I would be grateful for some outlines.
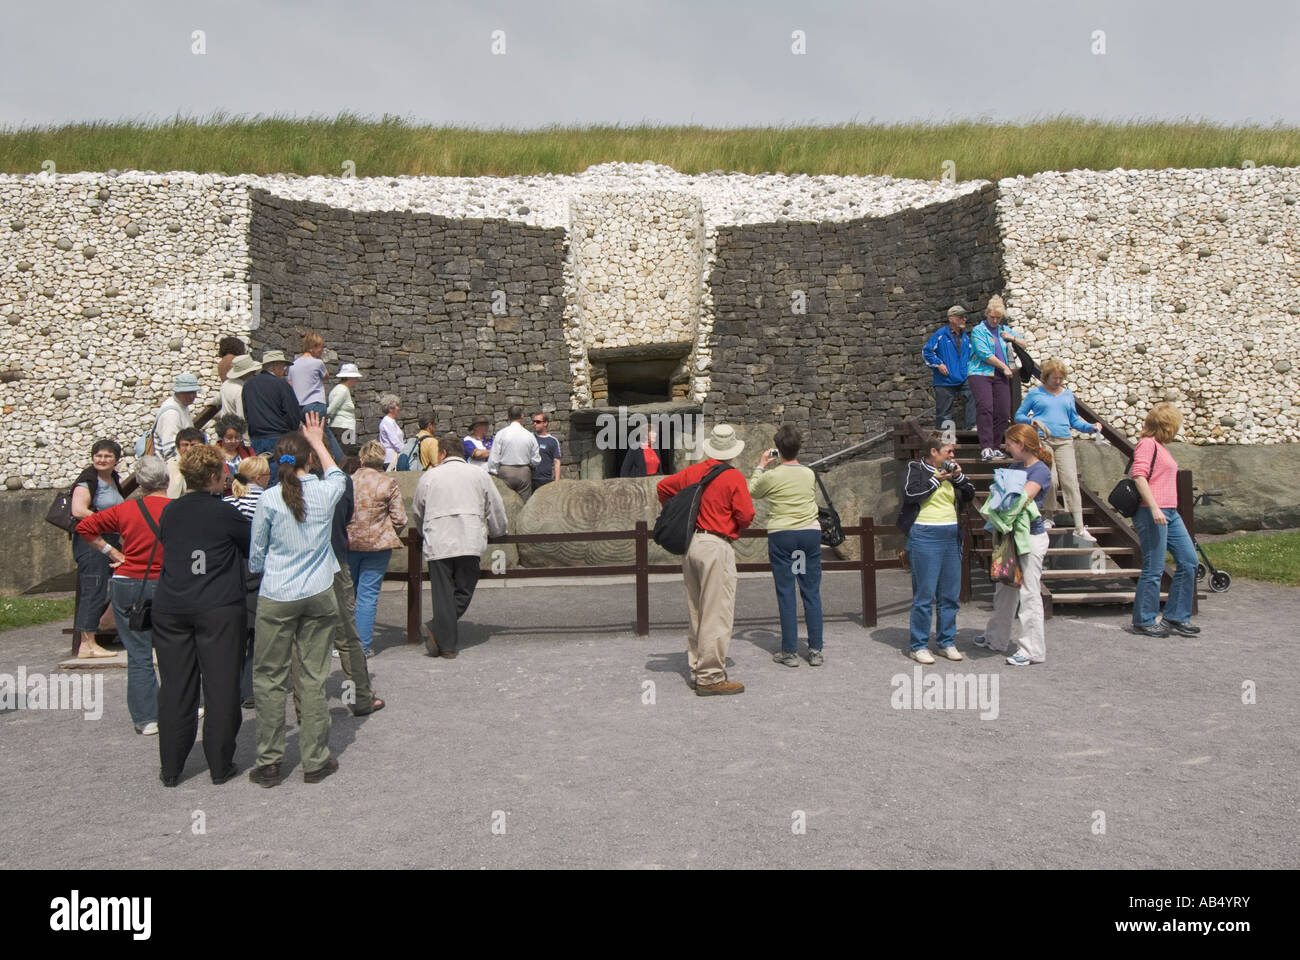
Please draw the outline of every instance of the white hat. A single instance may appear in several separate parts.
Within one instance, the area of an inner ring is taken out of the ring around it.
[[[288,363],[284,352],[280,350],[266,350],[263,354],[261,362],[263,366],[274,363]]]
[[[745,446],[744,441],[737,437],[733,426],[726,424],[716,424],[709,435],[702,440],[703,451],[710,457],[721,461],[732,460],[741,453]]]
[[[229,368],[228,378],[233,379],[239,379],[262,368],[262,364],[256,361],[249,354],[243,354],[236,357]]]
[[[363,377],[355,363],[343,363],[337,374],[337,379],[355,378],[359,379]]]

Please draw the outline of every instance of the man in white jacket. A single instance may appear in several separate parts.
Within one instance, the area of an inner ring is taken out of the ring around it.
[[[484,471],[465,462],[460,437],[450,433],[441,439],[439,466],[426,470],[419,480],[412,502],[412,514],[423,535],[423,556],[429,568],[433,614],[433,628],[422,625],[429,655],[455,659],[458,651],[458,622],[469,606],[479,577],[481,557],[487,547],[487,537],[506,534],[506,517],[503,502],[492,478]]]

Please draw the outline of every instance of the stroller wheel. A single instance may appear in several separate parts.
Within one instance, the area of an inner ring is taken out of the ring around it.
[[[1231,575],[1224,571],[1217,571],[1210,580],[1210,589],[1214,592],[1224,592],[1228,590],[1231,584]]]
[[[1207,575],[1208,571],[1206,566],[1204,563],[1198,562],[1196,569],[1195,578],[1197,582],[1203,581]]]

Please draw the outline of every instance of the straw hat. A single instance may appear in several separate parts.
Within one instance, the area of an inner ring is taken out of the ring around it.
[[[264,366],[274,363],[289,363],[282,350],[268,350],[264,352],[261,363]]]
[[[236,357],[230,367],[228,374],[228,378],[235,379],[239,379],[250,374],[261,370],[262,364],[253,359],[250,355],[244,354]]]

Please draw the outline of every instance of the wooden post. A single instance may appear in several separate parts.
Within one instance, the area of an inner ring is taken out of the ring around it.
[[[1194,517],[1194,501],[1192,471],[1188,469],[1178,469],[1176,476],[1176,483],[1178,507],[1178,511],[1190,538],[1195,536]],[[1199,604],[1197,598],[1198,589],[1194,581],[1192,610],[1194,614],[1199,612]]]
[[[636,522],[635,553],[636,629],[637,638],[648,637],[649,627],[648,580],[648,526],[647,521],[641,520]]]
[[[859,522],[860,526],[861,574],[861,584],[864,627],[875,627],[877,623],[876,565],[873,518],[861,515]]]
[[[407,543],[407,643],[419,643],[421,639],[420,631],[422,616],[421,588],[422,584],[422,532],[416,528],[408,532]]]

